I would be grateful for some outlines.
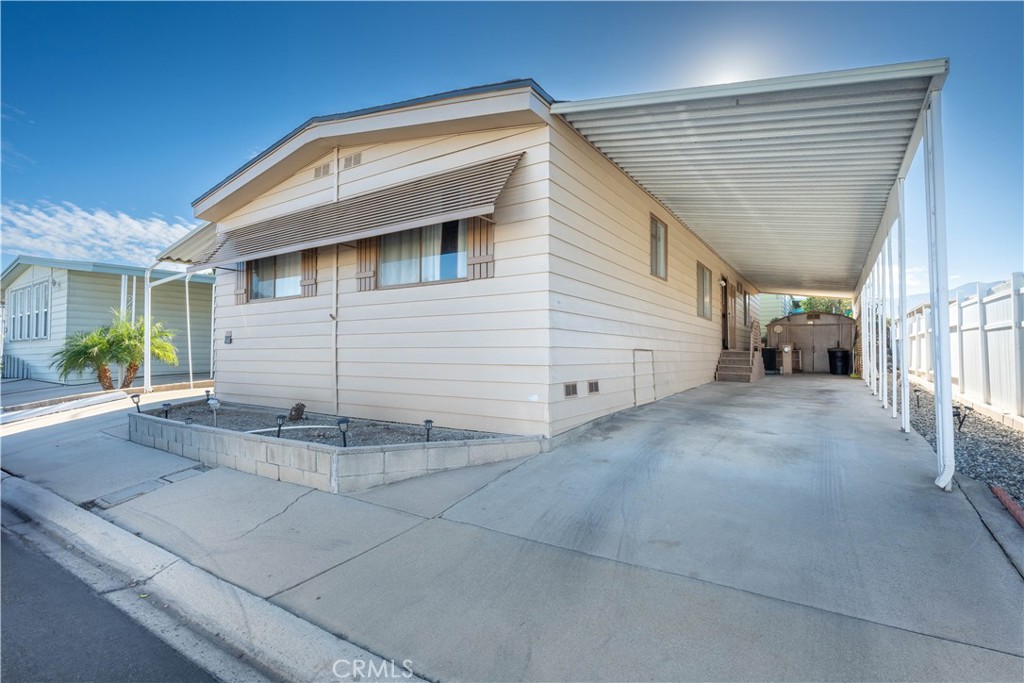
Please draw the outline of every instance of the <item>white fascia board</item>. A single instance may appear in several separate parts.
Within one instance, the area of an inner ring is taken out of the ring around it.
[[[283,143],[269,154],[214,191],[198,200],[193,206],[196,217],[212,222],[222,219],[297,171],[304,165],[334,147],[445,134],[545,122],[535,109],[539,106],[547,108],[528,85],[518,89],[477,94],[456,99],[420,104],[406,109],[388,110],[347,119],[314,123]]]
[[[936,76],[944,79],[949,67],[949,59],[942,58],[915,62],[758,80],[718,85],[714,85],[638,94],[556,103],[551,106],[552,113],[563,114],[645,106],[708,99],[734,97],[773,92],[781,92],[806,88],[827,87],[912,78],[932,77],[934,87]]]

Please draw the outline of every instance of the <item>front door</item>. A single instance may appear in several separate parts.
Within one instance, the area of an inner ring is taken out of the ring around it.
[[[723,275],[720,281],[721,299],[721,315],[722,337],[722,348],[726,350],[730,348],[730,298],[728,291],[730,287],[725,285],[726,281]]]

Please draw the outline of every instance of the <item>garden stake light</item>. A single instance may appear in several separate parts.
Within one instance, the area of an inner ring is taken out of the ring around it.
[[[169,415],[169,411],[172,406],[171,402],[166,402],[161,404],[164,411],[164,416],[163,414],[164,419],[168,419]]]
[[[336,422],[338,427],[341,432],[343,439],[343,447],[347,447],[347,431],[349,427],[349,423],[350,421],[348,417],[338,417]]]
[[[217,428],[217,411],[220,405],[220,401],[215,397],[211,397],[207,402],[209,406],[213,412],[213,426]]]
[[[141,413],[140,402],[141,398],[139,394],[132,394],[130,397],[132,401],[135,405],[137,409],[137,412]]]
[[[282,427],[286,419],[286,415],[277,415],[276,419],[277,429],[276,436],[280,439]]]
[[[431,430],[433,426],[433,419],[425,419],[423,425],[426,431],[426,441],[430,443],[430,436]]]

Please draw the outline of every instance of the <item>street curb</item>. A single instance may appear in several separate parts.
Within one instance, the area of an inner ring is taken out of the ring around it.
[[[23,479],[7,475],[0,484],[4,504],[52,532],[96,560],[145,585],[147,592],[170,604],[194,626],[221,639],[230,647],[242,653],[284,681],[339,681],[332,668],[337,660],[364,661],[378,671],[385,671],[389,662],[353,644],[343,640],[252,594],[188,563],[184,560]],[[409,681],[421,680],[414,678],[402,678]]]
[[[993,493],[1003,505],[1009,513],[1022,528],[1024,528],[1024,509],[1001,487],[992,485],[991,489]]]

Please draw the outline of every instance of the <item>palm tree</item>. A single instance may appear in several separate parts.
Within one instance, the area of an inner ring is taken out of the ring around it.
[[[114,319],[110,327],[105,329],[110,351],[110,360],[123,369],[123,378],[120,388],[124,389],[131,386],[144,359],[145,347],[145,326],[144,319],[140,317],[133,321],[125,314],[120,313],[117,309],[112,309]],[[151,326],[151,358],[172,365],[178,365],[177,349],[169,342],[176,335],[171,331],[166,329],[162,322],[154,322]]]
[[[53,354],[53,361],[50,367],[56,366],[59,376],[63,380],[69,376],[87,371],[95,372],[98,380],[104,390],[110,390],[114,388],[109,368],[111,353],[105,327],[92,330],[76,332],[67,337],[62,347]]]

